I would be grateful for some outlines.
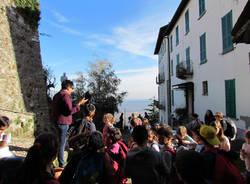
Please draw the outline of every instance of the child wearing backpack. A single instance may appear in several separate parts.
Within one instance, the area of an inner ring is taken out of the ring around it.
[[[94,118],[96,108],[95,107],[93,104],[85,104],[83,107],[83,115],[84,117],[79,125],[69,130],[68,141],[69,146],[71,149],[69,152],[68,160],[76,153],[83,149],[87,145],[87,141],[88,137],[92,132],[96,131],[96,129],[95,125],[93,121],[93,116]]]
[[[245,142],[242,146],[242,149],[240,151],[240,156],[241,160],[245,161],[246,171],[246,178],[247,182],[245,183],[250,183],[250,132],[248,129],[245,133]]]
[[[186,184],[208,184],[208,182],[206,180],[206,165],[204,157],[199,153],[195,151],[191,150],[183,150],[185,151],[178,152],[176,158],[176,168],[178,175],[179,180]],[[192,166],[192,169],[189,167]]]
[[[187,150],[195,148],[197,144],[187,133],[187,130],[185,126],[180,126],[177,128],[176,135],[177,143],[178,147],[178,151],[181,150]]]
[[[158,142],[158,135],[154,130],[150,129],[148,129],[148,147],[150,147],[155,151],[160,152],[160,150]]]
[[[138,147],[135,148],[129,151],[125,160],[125,173],[127,177],[131,178],[133,184],[162,184],[166,182],[165,178],[169,180],[168,173],[169,169],[168,171],[167,165],[164,165],[162,158],[160,153],[152,150],[152,149],[147,146],[148,134],[148,132],[146,128],[142,126],[136,126],[133,131],[132,136]]]
[[[0,159],[3,158],[10,157],[14,157],[14,155],[10,152],[9,148],[9,144],[11,139],[11,135],[10,133],[8,134],[5,133],[6,129],[9,127],[10,121],[8,117],[4,116],[0,116]]]
[[[105,115],[104,113],[103,120],[103,121],[105,125],[103,129],[103,141],[106,147],[107,143],[108,129],[110,128],[114,128],[115,120],[114,116],[110,113],[106,113]]]
[[[60,184],[68,184],[93,183],[108,184],[112,183],[112,178],[114,174],[113,160],[110,157],[108,153],[104,152],[104,145],[102,139],[102,133],[98,131],[94,131],[89,135],[88,139],[88,143],[86,148],[80,152],[74,155],[67,165],[64,169],[59,179]]]
[[[124,172],[124,161],[126,157],[128,150],[127,146],[122,142],[122,135],[119,129],[117,128],[109,128],[107,134],[107,146],[106,151],[113,160],[115,165],[117,166],[117,169],[114,176],[113,175],[112,184],[121,184],[125,182],[126,180]]]
[[[172,142],[173,138],[173,129],[169,126],[164,126],[166,127],[161,127],[157,132],[159,136],[159,142],[162,146],[163,144],[162,151],[161,149],[163,162],[166,166],[170,167],[169,168],[169,173],[170,177],[169,179],[169,183],[177,183],[178,179],[177,177],[175,165],[176,157],[176,152],[174,146]]]
[[[55,180],[53,171],[52,166],[58,152],[59,145],[57,137],[54,134],[49,133],[43,134],[42,134],[36,138],[34,144],[29,149],[26,157],[23,164],[22,164],[18,173],[16,181],[17,181],[17,184],[31,183],[48,184],[58,184],[60,183],[56,180]]]
[[[210,180],[215,184],[240,184],[244,183],[244,179],[240,171],[237,167],[233,162],[231,157],[230,156],[229,152],[215,148],[215,146],[219,145],[221,143],[216,135],[216,130],[213,126],[202,125],[200,129],[200,133],[201,137],[200,137],[205,147],[205,150],[201,153],[205,158],[208,169],[207,178]]]
[[[224,135],[224,131],[222,127],[220,122],[217,122],[215,121],[211,123],[211,127],[212,125],[216,130],[216,135],[218,138],[220,142],[219,147],[219,149],[221,149],[228,152],[229,150],[230,152],[230,147],[231,147],[229,139]]]

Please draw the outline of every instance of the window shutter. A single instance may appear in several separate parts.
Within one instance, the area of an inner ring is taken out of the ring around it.
[[[186,59],[187,71],[190,72],[190,48],[189,46],[186,50]]]
[[[176,57],[176,62],[178,66],[180,62],[179,54],[177,54]]]
[[[200,62],[202,63],[206,61],[206,33],[205,33],[201,36],[200,37]]]
[[[226,115],[233,118],[236,118],[236,102],[235,85],[235,79],[231,80],[226,80],[225,83],[225,88],[226,104]]]
[[[179,43],[179,36],[178,25],[176,28],[176,45],[180,44]]]
[[[232,29],[232,10],[223,17],[222,18],[222,37],[223,47],[223,51],[224,53],[231,50],[233,47],[232,37],[231,33]]]
[[[185,14],[185,23],[186,33],[190,32],[189,31],[189,10],[187,10]]]
[[[227,32],[228,48],[231,49],[233,48],[232,35],[231,36],[232,26],[233,26],[232,23],[232,10],[228,13],[227,20],[227,30],[228,28]]]
[[[173,49],[173,36],[171,34],[170,39],[170,50],[172,53]]]
[[[172,77],[173,75],[173,60],[171,60],[170,66],[171,64],[170,68],[171,66],[170,70],[170,73]]]
[[[223,48],[223,52],[227,52],[225,51],[227,44],[226,36],[227,32],[227,26],[226,21],[227,23],[226,18],[228,17],[224,16],[222,19],[222,34]]]
[[[199,0],[199,15],[203,14],[202,13],[202,9],[201,4],[202,4],[202,0]]]

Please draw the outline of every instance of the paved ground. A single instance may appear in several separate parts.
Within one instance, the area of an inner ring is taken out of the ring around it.
[[[27,154],[28,149],[33,145],[34,139],[35,138],[27,137],[12,137],[11,143],[9,147],[10,147],[10,151],[12,151],[15,155],[25,157]]]

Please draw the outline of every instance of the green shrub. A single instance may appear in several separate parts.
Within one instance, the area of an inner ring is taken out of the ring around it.
[[[25,22],[30,25],[32,29],[37,29],[39,24],[40,18],[40,5],[38,1],[36,0],[14,0],[17,10],[23,17]]]
[[[16,119],[15,122],[16,126],[17,125],[21,124],[21,120],[20,119]]]

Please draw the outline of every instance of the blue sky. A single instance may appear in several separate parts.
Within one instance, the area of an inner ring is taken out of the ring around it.
[[[41,14],[41,19],[39,28],[39,32],[51,35],[49,36],[40,36],[41,50],[43,65],[49,66],[53,71],[57,79],[57,83],[60,84],[60,77],[65,71],[70,79],[75,78],[75,73],[80,71],[87,75],[89,61],[94,61],[96,56],[100,59],[107,59],[113,63],[113,67],[117,75],[122,81],[120,89],[128,91],[127,100],[146,99],[157,97],[157,86],[155,82],[155,78],[157,74],[158,66],[157,56],[153,55],[158,33],[160,27],[167,24],[170,20],[181,0],[108,0],[104,1],[100,0],[76,0],[72,1],[60,0],[40,0]]]

